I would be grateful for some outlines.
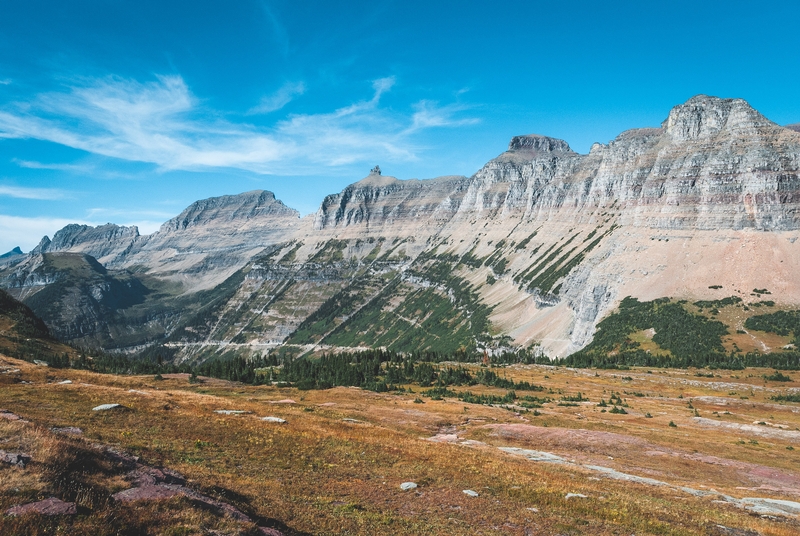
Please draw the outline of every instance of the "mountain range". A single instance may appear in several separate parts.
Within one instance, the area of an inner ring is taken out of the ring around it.
[[[723,99],[701,95],[673,108],[659,127],[628,130],[606,144],[595,143],[588,154],[576,154],[565,141],[538,135],[515,136],[506,150],[470,177],[446,176],[428,180],[401,180],[374,172],[323,200],[316,213],[303,217],[264,190],[197,201],[151,235],[140,235],[136,227],[68,225],[27,254],[15,251],[0,257],[0,286],[43,318],[53,336],[74,344],[118,352],[155,354],[178,361],[200,361],[226,355],[299,354],[314,350],[371,347],[444,353],[533,347],[551,357],[568,355],[591,342],[597,324],[626,297],[713,300],[732,295],[755,301],[764,289],[777,304],[788,307],[800,304],[800,243],[800,126],[779,127],[740,99]]]

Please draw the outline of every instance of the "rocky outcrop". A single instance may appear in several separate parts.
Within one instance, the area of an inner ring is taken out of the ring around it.
[[[73,252],[79,252],[87,254],[106,263],[113,263],[122,255],[129,250],[140,235],[136,226],[120,226],[110,223],[95,227],[86,225],[70,224],[55,233],[52,240],[42,242],[39,247],[37,253],[66,251]]]
[[[20,516],[30,514],[36,514],[48,516],[69,515],[73,515],[77,514],[77,505],[73,502],[65,502],[54,497],[50,497],[41,501],[22,505],[14,506],[6,510],[5,514],[11,516]]]
[[[24,254],[21,249],[17,246],[10,251],[4,254],[0,255],[0,260],[8,259],[8,258],[20,256]]]
[[[588,155],[575,155],[565,144],[537,136],[527,144],[535,148],[528,158],[521,158],[520,149],[528,147],[516,137],[507,152],[490,162],[473,177],[461,211],[506,216],[522,213],[526,219],[544,221],[555,217],[574,222],[583,221],[596,210],[617,204],[627,225],[659,229],[739,229],[786,230],[800,228],[800,136],[769,121],[742,100],[699,96],[672,110],[661,128],[639,129],[625,132],[606,145],[596,144]]]
[[[314,218],[314,230],[359,226],[371,233],[392,236],[400,234],[413,234],[415,229],[426,228],[425,234],[433,234],[453,217],[460,205],[464,189],[470,180],[462,176],[449,176],[423,181],[414,179],[402,181],[392,177],[374,173],[348,187],[340,193],[326,196]]]
[[[193,203],[180,214],[163,224],[159,232],[163,235],[174,233],[196,227],[204,227],[210,224],[217,225],[224,225],[231,222],[236,222],[242,225],[249,223],[264,225],[265,222],[277,219],[290,218],[295,220],[300,217],[298,211],[290,208],[275,198],[273,192],[257,190],[235,195],[228,195],[206,199]]]

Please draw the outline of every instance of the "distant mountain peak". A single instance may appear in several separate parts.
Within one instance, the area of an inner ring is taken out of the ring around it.
[[[274,193],[264,190],[255,190],[238,194],[213,197],[197,201],[188,206],[182,213],[162,224],[160,233],[181,230],[198,225],[206,225],[215,220],[221,219],[225,221],[238,220],[246,220],[259,217],[269,217],[273,216],[282,217],[288,216],[299,217],[298,211],[288,207],[281,201],[275,198]]]
[[[22,249],[18,246],[17,246],[10,251],[4,254],[0,255],[0,259],[3,259],[15,256],[22,255],[23,255]]]
[[[725,99],[717,97],[704,95],[696,95],[682,104],[674,107],[670,112],[668,117],[662,125],[672,139],[680,141],[711,139],[723,131],[731,131],[760,128],[775,125],[742,99]]]
[[[553,153],[574,153],[566,141],[560,139],[534,134],[526,135],[514,136],[509,143],[508,152]]]

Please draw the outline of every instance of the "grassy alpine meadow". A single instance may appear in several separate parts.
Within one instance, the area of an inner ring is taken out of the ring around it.
[[[0,510],[50,497],[77,502],[78,514],[47,517],[36,514],[0,517],[1,534],[258,534],[261,526],[287,534],[798,534],[797,512],[758,508],[798,500],[800,489],[800,373],[751,368],[735,371],[699,369],[654,369],[602,370],[530,365],[495,367],[449,363],[431,365],[436,369],[463,368],[475,376],[489,371],[517,385],[512,399],[508,389],[480,383],[438,389],[407,384],[402,392],[381,393],[348,387],[305,391],[276,385],[254,386],[184,374],[125,376],[39,366],[5,356],[0,361],[0,407],[28,422],[0,419],[0,450],[30,455],[27,466],[0,465]],[[248,522],[186,496],[130,502],[115,501],[111,496],[134,486],[110,451],[136,457],[139,464],[176,471],[185,477],[187,488],[246,513]],[[116,403],[122,408],[93,412],[94,406]],[[414,482],[418,487],[403,492],[403,482]],[[62,432],[67,426],[80,428],[81,434]]]

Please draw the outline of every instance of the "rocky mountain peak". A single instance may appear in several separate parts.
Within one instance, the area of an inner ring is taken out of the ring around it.
[[[176,217],[164,223],[159,232],[166,232],[182,230],[199,225],[205,225],[213,221],[218,223],[223,221],[246,220],[262,217],[292,217],[299,218],[299,212],[286,206],[283,202],[277,200],[272,192],[261,190],[255,190],[236,195],[228,195],[210,198],[194,202]]]
[[[104,242],[122,239],[134,239],[139,236],[138,227],[134,226],[119,226],[108,222],[107,224],[95,227],[87,225],[74,224],[70,224],[56,232],[51,242],[48,247],[48,251],[60,251],[69,249],[78,244],[87,242],[98,241]]]
[[[679,141],[698,140],[708,140],[716,136],[723,131],[733,131],[751,129],[756,129],[773,124],[742,99],[725,99],[704,95],[698,95],[690,99],[685,103],[674,107],[666,120],[662,125],[672,139]]]
[[[542,153],[574,153],[566,141],[541,135],[531,134],[529,135],[514,136],[510,141],[508,151],[513,152]]]
[[[800,123],[796,123],[794,124],[786,125],[786,127],[784,127],[797,132],[800,132]]]
[[[0,255],[0,259],[2,259],[16,256],[23,255],[22,249],[19,246],[15,247],[10,251],[4,254]]]
[[[47,251],[51,243],[51,241],[49,237],[45,235],[41,240],[39,244],[30,252],[30,255],[38,255]]]

